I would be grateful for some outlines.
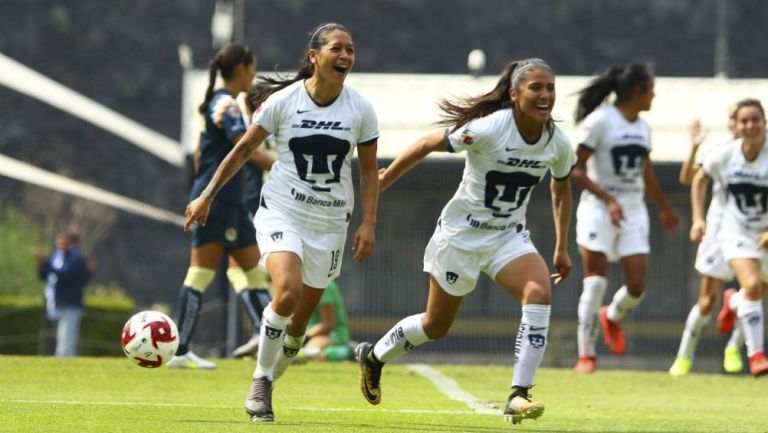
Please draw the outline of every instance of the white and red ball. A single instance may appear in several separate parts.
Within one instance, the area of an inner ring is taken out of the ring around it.
[[[127,357],[141,367],[150,368],[156,368],[161,366],[173,357],[179,345],[178,330],[172,319],[162,312],[156,311],[142,311],[131,317],[124,326],[122,334],[122,348]]]

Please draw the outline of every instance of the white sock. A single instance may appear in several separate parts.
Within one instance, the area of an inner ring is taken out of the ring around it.
[[[276,356],[273,366],[273,379],[276,381],[285,372],[292,362],[294,358],[301,348],[304,342],[305,334],[297,337],[291,336],[287,332],[283,334],[282,350],[278,350]]]
[[[628,291],[626,286],[624,285],[615,293],[611,303],[608,308],[607,315],[608,319],[615,323],[619,323],[642,301],[645,293],[637,297],[632,296]]]
[[[744,334],[739,321],[737,320],[734,327],[732,332],[726,345],[726,347],[733,347],[740,348],[745,341]]]
[[[601,305],[607,285],[607,279],[602,276],[591,276],[583,279],[583,289],[578,306],[578,321],[577,336],[579,357],[596,357],[596,341],[597,333],[596,318],[598,310]]]
[[[534,379],[543,357],[547,343],[547,338],[551,309],[551,305],[530,304],[522,306],[522,316],[515,344],[515,364],[514,368],[512,386],[529,387],[533,385]]]
[[[682,356],[693,360],[695,351],[698,341],[703,329],[709,321],[711,315],[702,315],[698,306],[699,305],[694,305],[687,318],[681,340],[677,356]]]
[[[425,313],[421,313],[404,318],[399,322],[376,343],[373,349],[374,356],[381,362],[388,362],[397,358],[420,345],[430,341],[424,331],[421,320]]]
[[[742,299],[738,306],[738,316],[745,338],[747,349],[747,353],[750,357],[764,350],[764,318],[762,300],[750,300]]]
[[[745,289],[740,289],[730,297],[728,307],[731,311],[736,312],[738,311],[738,306],[742,298],[742,297],[744,290]]]
[[[254,378],[266,376],[271,380],[273,379],[273,373],[274,363],[277,353],[282,348],[282,335],[286,326],[289,322],[290,316],[286,317],[280,316],[271,309],[271,302],[264,310],[260,329],[259,346],[257,357],[257,365],[253,375]]]

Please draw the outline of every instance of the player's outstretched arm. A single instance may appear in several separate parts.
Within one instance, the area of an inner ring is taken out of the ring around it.
[[[564,280],[569,274],[572,268],[572,263],[568,254],[568,234],[571,214],[572,202],[572,192],[570,178],[560,180],[552,179],[550,183],[553,216],[556,236],[556,245],[553,260],[554,272],[551,276],[556,284]]]
[[[446,136],[446,132],[441,130],[425,135],[412,144],[404,151],[385,169],[380,172],[379,181],[380,191],[384,191],[396,181],[404,174],[410,170],[422,160],[431,152],[447,151],[445,144]]]
[[[237,143],[221,163],[207,186],[202,192],[200,196],[188,204],[186,208],[184,230],[187,231],[196,221],[205,226],[208,216],[213,199],[218,192],[237,172],[249,159],[251,155],[254,151],[270,133],[258,125],[252,125]]]

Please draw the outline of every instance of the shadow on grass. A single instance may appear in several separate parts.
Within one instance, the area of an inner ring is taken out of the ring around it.
[[[257,424],[266,428],[273,428],[278,430],[282,427],[302,427],[310,431],[311,427],[330,427],[340,430],[357,431],[364,429],[383,431],[424,432],[459,432],[464,433],[468,431],[466,426],[449,424],[402,422],[397,425],[388,424],[324,422],[312,421],[277,421],[273,423],[252,423],[246,420],[204,420],[186,419],[179,421],[184,424],[215,424],[219,425],[226,424],[240,425],[245,424]],[[486,432],[497,432],[503,429],[521,428],[521,426],[515,426],[510,422],[500,421],[498,426],[472,426],[470,431],[479,433]],[[550,433],[556,430],[531,428],[535,421],[523,421],[526,433]],[[592,433],[594,430],[570,429],[557,428],[558,433]],[[619,433],[626,432],[625,430],[602,430],[601,433]]]

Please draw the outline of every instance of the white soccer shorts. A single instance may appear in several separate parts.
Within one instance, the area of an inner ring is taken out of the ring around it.
[[[509,234],[509,241],[502,243],[499,249],[488,251],[470,251],[458,248],[452,245],[438,225],[425,250],[423,271],[433,276],[446,293],[455,296],[464,296],[472,292],[475,288],[480,272],[484,272],[495,280],[495,276],[505,265],[526,254],[538,252],[530,239],[529,232],[523,229],[519,232]]]
[[[261,262],[264,266],[270,254],[277,252],[293,252],[302,260],[302,275],[303,283],[311,288],[325,289],[331,281],[337,278],[340,273],[346,238],[346,231],[338,232],[315,231],[302,227],[291,220],[291,218],[278,210],[266,208],[262,206],[258,210],[254,218],[259,248],[261,252]]]
[[[639,254],[646,254],[650,253],[649,234],[649,219],[647,209],[644,205],[640,205],[623,209],[624,217],[619,227],[612,224],[605,204],[598,200],[581,200],[578,206],[576,214],[576,240],[578,245],[588,250],[603,253],[607,256],[608,260],[614,262],[623,257]]]
[[[732,229],[724,227],[720,232],[720,244],[723,255],[728,262],[737,259],[756,259],[760,264],[761,280],[768,283],[768,252],[758,246],[757,240],[758,232],[749,230],[745,228]]]
[[[720,225],[720,218],[714,219],[708,219],[706,233],[698,246],[695,264],[695,268],[701,275],[718,279],[722,281],[729,281],[734,278],[734,274],[729,265],[722,252],[719,239]]]

